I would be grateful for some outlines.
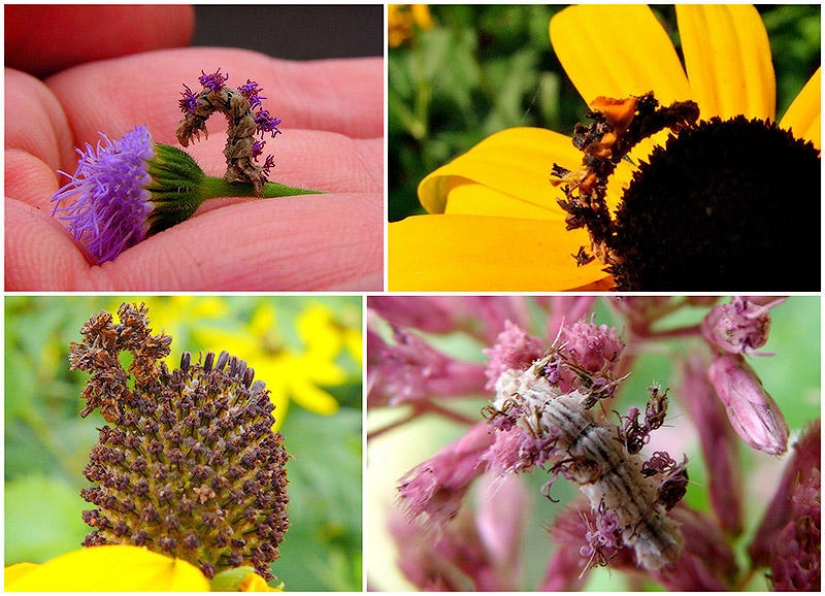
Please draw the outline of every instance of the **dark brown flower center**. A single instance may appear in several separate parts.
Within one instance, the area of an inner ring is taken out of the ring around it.
[[[683,131],[653,152],[649,162],[641,164],[625,194],[615,218],[615,234],[607,243],[620,261],[610,268],[619,289],[662,291],[811,291],[820,289],[820,156],[815,147],[770,123],[739,117],[724,122],[717,118]]]
[[[772,122],[737,117],[726,121],[715,118],[696,124],[699,112],[694,102],[677,102],[668,107],[660,107],[652,94],[622,100],[599,98],[591,104],[592,125],[577,125],[573,142],[584,154],[580,171],[570,171],[555,164],[553,172],[566,197],[558,203],[567,211],[567,229],[587,228],[592,242],[591,248],[613,278],[619,291],[814,291],[820,289],[820,154],[812,143],[798,139]],[[657,147],[646,162],[641,162],[614,216],[605,202],[608,181],[618,164],[639,141],[667,127],[672,133],[664,147]],[[593,258],[584,246],[573,258],[582,265]]]

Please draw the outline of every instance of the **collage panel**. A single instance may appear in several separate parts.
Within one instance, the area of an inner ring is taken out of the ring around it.
[[[5,5],[5,84],[6,120],[5,133],[5,290],[12,292],[86,292],[99,290],[159,293],[378,291],[384,290],[384,81],[383,6],[377,5],[225,6],[151,5]],[[363,27],[356,37],[348,28]]]
[[[9,296],[5,297],[4,484],[5,590],[74,591],[362,591],[362,300],[360,296],[139,296]]]
[[[447,5],[389,8],[388,93],[389,176],[388,289],[395,292],[538,293],[563,291],[686,292],[817,292],[821,290],[821,75],[821,8],[817,5],[519,5]],[[795,205],[798,196],[807,209],[777,208],[777,201]]]
[[[366,553],[367,586],[374,591],[687,591],[814,591],[819,582],[821,300],[820,296],[766,297],[640,296],[606,297],[570,294],[559,296],[372,296],[367,298]]]

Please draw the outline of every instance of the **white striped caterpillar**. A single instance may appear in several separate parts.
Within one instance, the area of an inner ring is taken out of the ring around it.
[[[609,528],[610,536],[601,536],[601,543],[623,544],[634,550],[638,564],[648,570],[656,570],[678,558],[684,544],[679,524],[666,515],[684,494],[688,476],[684,464],[677,464],[667,453],[657,452],[647,461],[639,454],[650,431],[662,426],[668,394],[653,386],[643,423],[639,421],[639,411],[634,407],[626,417],[620,417],[620,425],[597,421],[591,406],[609,394],[622,379],[612,380],[607,372],[592,374],[566,360],[558,347],[553,349],[525,370],[508,370],[501,375],[496,384],[497,397],[485,413],[499,433],[519,433],[521,437],[519,448],[520,462],[509,471],[516,471],[536,466],[548,469],[553,476],[544,489],[549,499],[549,488],[559,475],[573,481],[588,498],[600,528]],[[600,543],[592,543],[598,562],[605,564],[612,552],[610,548],[600,550]],[[564,370],[573,373],[564,381]]]

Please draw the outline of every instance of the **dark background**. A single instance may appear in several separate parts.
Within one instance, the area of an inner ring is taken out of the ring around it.
[[[191,46],[240,47],[261,52],[274,57],[298,60],[376,56],[384,56],[384,5],[197,5],[194,37]]]

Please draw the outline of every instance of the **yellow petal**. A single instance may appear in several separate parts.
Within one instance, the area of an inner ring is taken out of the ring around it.
[[[457,214],[497,216],[533,219],[547,219],[564,220],[564,214],[559,208],[551,209],[547,206],[538,206],[533,203],[514,199],[511,195],[505,194],[483,185],[462,179],[456,180],[455,185],[448,193],[448,198],[445,214]],[[548,201],[554,195],[563,196],[547,181],[545,191],[548,195]]]
[[[571,169],[581,166],[582,153],[574,147],[570,138],[549,130],[523,127],[504,130],[489,137],[464,154],[425,177],[418,187],[419,201],[429,213],[442,213],[446,211],[449,192],[456,186],[469,180],[486,186],[508,197],[514,202],[514,209],[522,202],[561,214],[554,198],[562,195],[550,185],[550,176],[554,162]]]
[[[331,415],[338,411],[339,405],[333,396],[318,387],[312,383],[303,378],[295,378],[290,381],[291,398],[303,408],[312,412],[323,415]]]
[[[768,36],[760,15],[752,5],[676,5],[676,11],[687,72],[694,98],[699,103],[702,119],[719,116],[726,120],[742,113],[750,118],[775,118],[775,79]]]
[[[780,122],[780,128],[792,130],[795,137],[811,141],[817,149],[821,149],[821,66],[809,80],[788,109]]]
[[[554,16],[550,24],[550,35],[553,48],[568,76],[587,104],[600,96],[622,98],[654,91],[657,98],[666,105],[678,100],[691,99],[690,88],[677,54],[669,37],[650,9],[643,5],[579,5],[566,8]]]
[[[187,562],[158,554],[143,548],[128,546],[98,546],[74,551],[58,557],[12,580],[6,575],[5,590],[10,591],[209,591],[209,583],[199,569]]]
[[[391,291],[564,291],[592,283],[606,276],[597,261],[580,268],[572,257],[581,246],[590,246],[589,236],[582,230],[566,231],[563,222],[542,220],[464,215],[426,215],[411,217],[389,225],[388,285]]]
[[[296,331],[301,340],[318,355],[326,354],[328,360],[333,360],[341,350],[343,339],[339,328],[333,318],[332,311],[324,305],[319,303],[312,303],[296,316],[294,323]]]

